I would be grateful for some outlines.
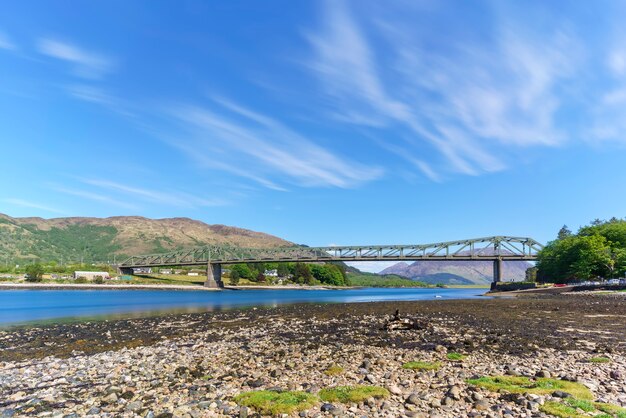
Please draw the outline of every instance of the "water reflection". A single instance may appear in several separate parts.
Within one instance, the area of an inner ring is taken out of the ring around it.
[[[0,326],[28,323],[53,322],[70,319],[130,318],[175,313],[209,312],[217,310],[258,306],[276,307],[283,304],[306,303],[353,303],[357,302],[462,299],[480,297],[485,289],[392,289],[367,288],[363,289],[333,290],[245,290],[216,292],[194,291],[145,290],[0,290]]]

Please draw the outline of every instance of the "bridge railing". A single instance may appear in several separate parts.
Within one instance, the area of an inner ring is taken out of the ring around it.
[[[196,265],[211,263],[219,263],[224,264],[244,262],[322,261],[405,260],[432,260],[451,259],[464,260],[481,259],[534,260],[538,251],[544,247],[532,238],[520,237],[495,236],[482,238],[418,245],[386,245],[307,247],[244,248],[229,246],[206,246],[166,253],[132,256],[117,266],[122,267],[134,267]]]

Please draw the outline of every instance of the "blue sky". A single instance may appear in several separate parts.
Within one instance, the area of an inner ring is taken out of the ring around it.
[[[13,216],[108,216],[187,217],[262,231],[310,245],[383,243],[421,243],[500,234],[530,236],[545,242],[565,223],[574,229],[595,218],[626,217],[626,5],[622,2],[561,2],[329,1],[284,1],[261,2],[149,1],[25,1],[0,3],[0,135],[3,155],[0,182],[0,211]]]

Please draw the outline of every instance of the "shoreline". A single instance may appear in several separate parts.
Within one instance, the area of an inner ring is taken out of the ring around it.
[[[626,375],[626,305],[623,300],[597,295],[561,295],[526,298],[396,302],[370,302],[326,305],[311,304],[201,313],[185,313],[156,317],[51,325],[0,331],[0,400],[0,416],[46,416],[155,417],[230,417],[253,416],[259,411],[238,403],[237,395],[256,390],[308,392],[316,399],[304,412],[290,412],[289,417],[422,417],[548,416],[539,412],[544,404],[564,402],[551,391],[535,395],[492,392],[467,383],[472,376],[548,376],[561,381],[576,382],[588,390],[593,400],[626,407],[626,392],[623,388]],[[336,401],[322,402],[317,397],[323,389],[349,385],[379,386],[389,393],[383,398],[373,398],[346,404]],[[434,370],[407,370],[406,362],[423,361],[438,365]],[[405,327],[389,328],[396,308]],[[452,361],[448,354],[461,353],[465,358]],[[590,361],[596,357],[607,359],[603,364]]]

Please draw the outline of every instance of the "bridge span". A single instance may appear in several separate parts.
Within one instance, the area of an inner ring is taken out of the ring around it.
[[[445,260],[474,261],[493,261],[493,281],[497,282],[502,280],[502,261],[536,261],[537,252],[544,246],[530,237],[492,236],[488,237],[428,244],[408,245],[381,245],[310,247],[305,246],[262,248],[243,248],[231,246],[206,246],[164,253],[133,256],[118,264],[118,270],[123,274],[132,274],[134,268],[177,266],[206,266],[207,274],[206,287],[224,287],[221,278],[223,265],[240,263],[271,262],[384,261],[440,261]]]

